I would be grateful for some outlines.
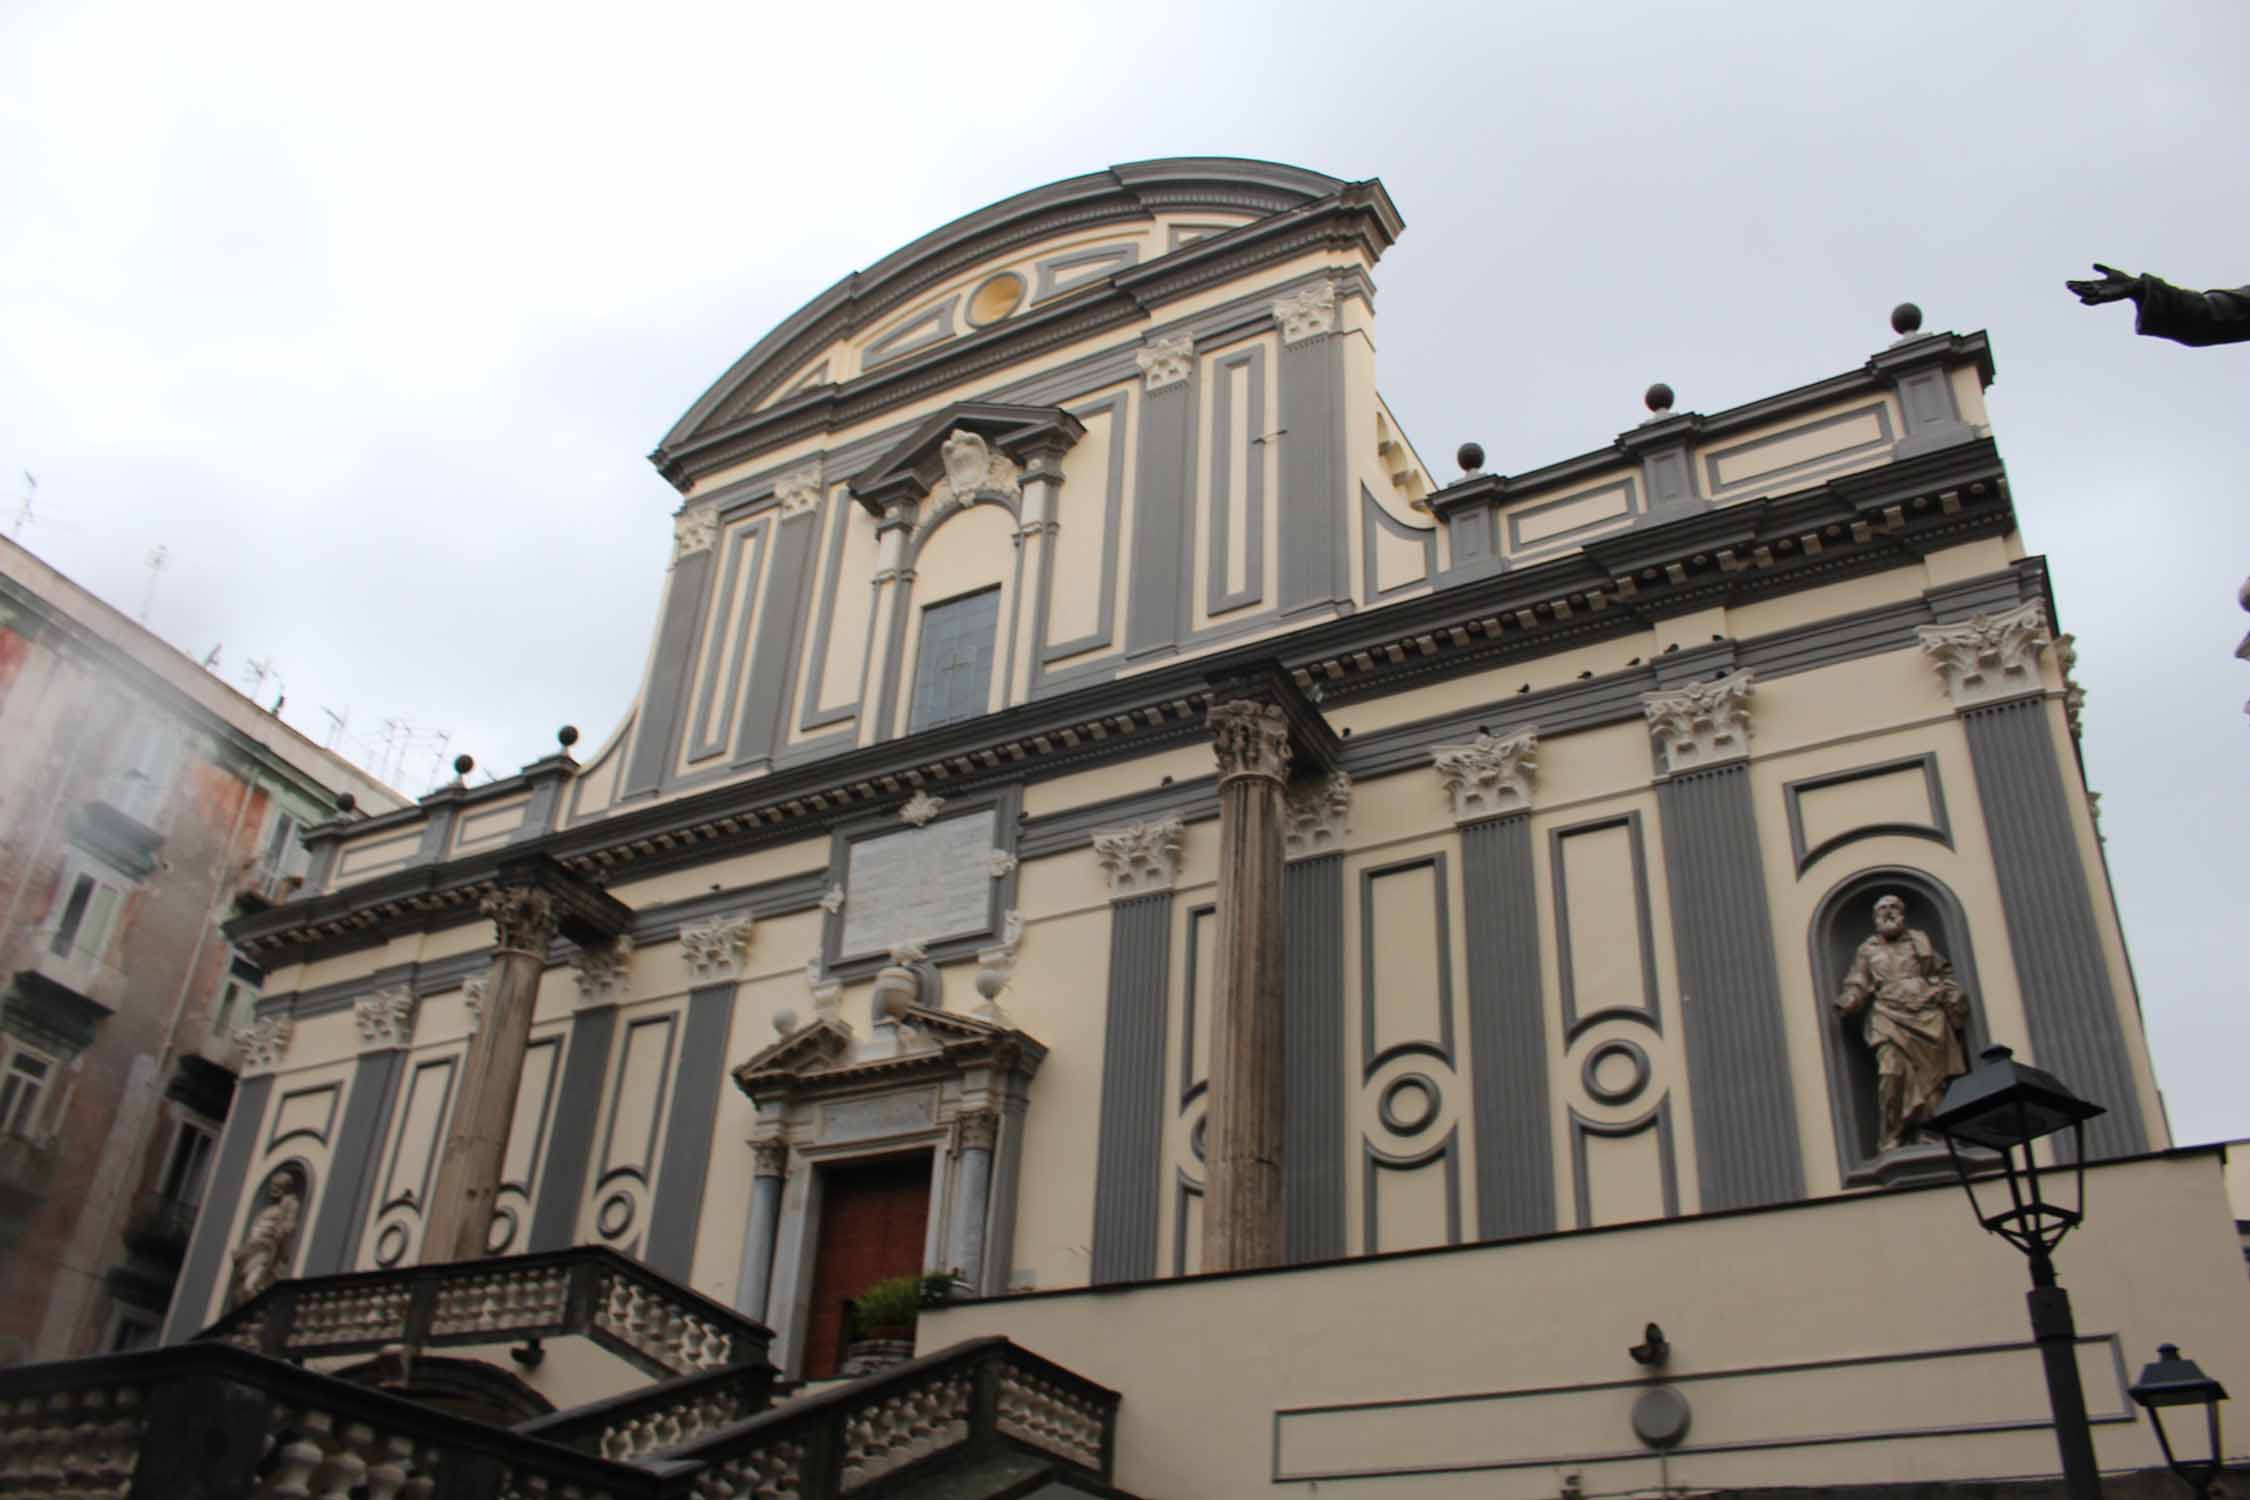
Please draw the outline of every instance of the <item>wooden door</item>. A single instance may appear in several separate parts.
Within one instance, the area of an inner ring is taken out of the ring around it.
[[[844,1339],[843,1303],[873,1283],[894,1276],[922,1272],[932,1158],[925,1152],[875,1162],[823,1167],[821,1214],[803,1370],[806,1379],[833,1377],[842,1359]]]

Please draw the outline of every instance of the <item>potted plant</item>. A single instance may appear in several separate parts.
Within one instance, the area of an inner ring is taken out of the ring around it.
[[[922,1307],[940,1305],[953,1294],[956,1279],[947,1271],[891,1277],[874,1283],[846,1303],[846,1354],[839,1373],[847,1378],[865,1375],[904,1362],[913,1356],[915,1323]]]

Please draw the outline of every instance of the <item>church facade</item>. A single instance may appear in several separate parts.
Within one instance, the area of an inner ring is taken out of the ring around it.
[[[1117,1391],[1118,1485],[1180,1495],[1304,1480],[1382,1488],[1367,1452],[1468,1439],[1353,1403],[1507,1384],[1608,1390],[1633,1371],[1518,1350],[1477,1381],[1445,1330],[1500,1285],[1535,1289],[1556,1338],[1588,1276],[1715,1306],[1678,1261],[1752,1263],[1774,1298],[1870,1298],[1766,1349],[1740,1317],[1698,1355],[1706,1369],[1819,1367],[1840,1392],[1883,1383],[1879,1302],[1915,1278],[1900,1264],[1836,1280],[1851,1246],[1960,1219],[1965,1288],[2021,1276],[1963,1215],[1925,1131],[1927,1070],[2001,1042],[2104,1105],[2088,1153],[2149,1212],[2207,1208],[2217,1170],[2170,1147],[2077,743],[2081,708],[2046,566],[2027,547],[1982,399],[1995,367],[1983,334],[1925,333],[1907,308],[1882,344],[1727,411],[1680,412],[1654,387],[1646,420],[1575,455],[1511,475],[1426,462],[1376,387],[1374,269],[1403,224],[1383,186],[1264,163],[1186,158],[1124,166],[1039,188],[960,219],[838,283],[756,344],[667,433],[652,459],[683,496],[646,678],[626,723],[582,759],[571,742],[512,778],[314,827],[305,896],[229,929],[265,980],[242,1082],[165,1332],[184,1341],[273,1286],[595,1247],[770,1335],[783,1377],[831,1378],[848,1358],[845,1301],[894,1274],[945,1273],[952,1301],[921,1319],[919,1343],[998,1334]],[[1201,1339],[1304,1371],[1317,1328],[1366,1374],[1183,1382],[1248,1435],[1234,1448],[1134,1416]],[[1924,1456],[1871,1477],[2052,1472],[2051,1438],[1972,1413]],[[1979,1363],[2022,1334],[2006,1292],[1989,1337],[1947,1338],[1947,1314],[1903,1316],[1899,1338],[1956,1405],[2002,1385]],[[1515,1437],[1535,1459],[1435,1465],[1538,1494],[1605,1444],[1541,1407]],[[613,1396],[618,1372],[593,1356],[510,1373],[557,1408]],[[1833,1448],[1748,1423],[1762,1482],[1815,1482]],[[1603,1309],[1605,1362],[1640,1328],[1639,1303]],[[1941,1414],[1870,1417],[1867,1452]],[[2186,1313],[2211,1286],[2201,1259],[2161,1304]],[[2124,1360],[2165,1330],[2101,1328]]]

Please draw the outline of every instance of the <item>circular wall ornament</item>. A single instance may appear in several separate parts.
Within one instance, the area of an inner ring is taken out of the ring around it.
[[[1632,1429],[1643,1444],[1653,1449],[1666,1450],[1677,1446],[1687,1436],[1692,1414],[1686,1398],[1675,1387],[1661,1385],[1648,1388],[1635,1402],[1631,1414]]]
[[[487,1230],[486,1255],[499,1255],[505,1252],[514,1239],[518,1226],[518,1217],[512,1208],[503,1206],[496,1208]]]
[[[968,297],[965,310],[966,321],[973,327],[981,328],[997,322],[1012,314],[1022,303],[1026,289],[1024,278],[1017,272],[1005,271],[991,276],[977,286]]]
[[[384,1227],[379,1234],[375,1246],[375,1262],[378,1267],[387,1269],[400,1263],[406,1253],[409,1237],[407,1230],[402,1224],[394,1222]]]
[[[1382,1092],[1378,1100],[1378,1116],[1385,1128],[1400,1136],[1413,1136],[1429,1128],[1436,1120],[1440,1111],[1440,1092],[1434,1080],[1422,1073],[1407,1073],[1393,1080]],[[1419,1095],[1419,1103],[1408,1103],[1401,1109],[1401,1097],[1408,1094]]]
[[[1197,1162],[1207,1164],[1206,1151],[1206,1129],[1209,1117],[1205,1115],[1197,1119],[1190,1132],[1189,1141],[1190,1148]]]
[[[624,1192],[616,1192],[602,1202],[597,1211],[597,1230],[606,1239],[619,1240],[631,1230],[635,1216],[633,1200]]]
[[[1648,1085],[1653,1074],[1650,1059],[1643,1049],[1629,1040],[1618,1038],[1603,1042],[1588,1054],[1582,1068],[1582,1084],[1588,1096],[1605,1105],[1624,1105],[1637,1098]]]

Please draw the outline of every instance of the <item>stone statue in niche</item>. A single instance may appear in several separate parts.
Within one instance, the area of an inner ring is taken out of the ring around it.
[[[231,1252],[229,1307],[249,1301],[279,1280],[291,1263],[307,1187],[302,1171],[285,1166],[269,1177],[261,1193],[261,1206],[252,1218],[241,1242]]]
[[[1835,1004],[1845,1016],[1864,1016],[1863,1035],[1875,1057],[1878,1077],[1879,1151],[1890,1152],[1918,1137],[1942,1098],[1947,1081],[1967,1070],[1963,1039],[1968,999],[1954,978],[1951,964],[1922,931],[1907,928],[1904,899],[1892,892],[1878,897],[1873,907],[1874,933],[1858,946]]]

